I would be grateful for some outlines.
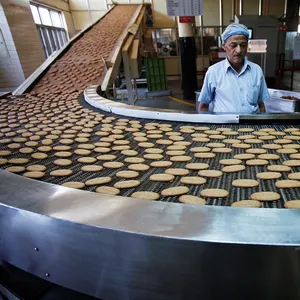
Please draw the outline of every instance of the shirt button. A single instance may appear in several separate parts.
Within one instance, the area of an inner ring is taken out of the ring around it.
[[[240,88],[240,91],[243,91],[243,88]]]

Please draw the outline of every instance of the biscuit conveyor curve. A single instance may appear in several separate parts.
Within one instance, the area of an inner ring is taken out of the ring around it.
[[[299,279],[300,214],[298,210],[276,209],[255,209],[192,205],[136,199],[125,197],[104,195],[73,189],[46,182],[34,180],[0,170],[0,259],[46,280],[71,289],[106,300],[143,299],[250,299],[290,300],[299,299],[300,292]],[[19,91],[31,90],[31,94],[25,94],[23,98],[7,98],[7,112],[0,117],[10,121],[14,132],[14,112],[23,112],[35,122],[33,110],[42,103],[46,107],[39,113],[55,113],[57,124],[64,122],[59,116],[67,111],[76,112],[75,101],[87,86],[92,86],[85,91],[86,100],[91,104],[89,98],[98,103],[100,109],[114,114],[115,119],[120,115],[134,116],[126,104],[119,104],[95,95],[96,84],[105,67],[94,52],[89,51],[94,47],[98,51],[108,36],[114,36],[114,41],[105,48],[102,55],[107,58],[129,22],[133,22],[139,11],[133,6],[122,7],[117,5],[97,24],[76,38],[71,45],[45,66],[28,82]],[[170,121],[176,121],[178,126],[184,121],[193,122],[236,124],[250,121],[254,124],[259,121],[272,122],[299,120],[298,114],[290,114],[250,116],[227,115],[219,116],[201,116],[162,110],[154,112],[148,109],[134,108],[140,117]],[[116,25],[118,33],[105,33],[111,26],[105,22],[115,20],[118,13],[123,16]],[[70,104],[62,111],[58,111],[65,103]],[[90,61],[86,59],[85,54],[91,54]],[[52,160],[46,160],[47,166],[52,164]],[[95,42],[94,34],[98,37],[99,43]],[[20,109],[28,105],[25,112]],[[79,74],[78,79],[70,76]]]

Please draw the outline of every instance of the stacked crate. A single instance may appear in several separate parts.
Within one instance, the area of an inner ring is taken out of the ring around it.
[[[167,80],[165,64],[164,58],[145,58],[146,75],[148,87],[148,92],[167,90]]]

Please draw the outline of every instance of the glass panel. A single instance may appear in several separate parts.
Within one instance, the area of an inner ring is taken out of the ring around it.
[[[48,54],[46,50],[44,38],[43,37],[42,28],[38,27],[38,29],[41,41],[42,41],[43,48],[45,55],[46,59],[48,56]]]
[[[156,45],[157,51],[159,56],[177,56],[177,34],[176,29],[172,28],[168,28],[170,29],[157,29],[156,32]]]
[[[63,25],[62,25],[60,17],[58,12],[54,11],[51,10],[50,13],[52,21],[53,26],[56,27],[63,28]]]
[[[51,35],[51,31],[50,33],[48,28],[45,28],[46,32],[47,40],[49,44],[51,51],[50,49],[50,54],[54,52],[55,50],[55,45],[54,47]]]
[[[30,5],[30,6],[32,13],[34,21],[36,24],[41,24],[41,21],[39,15],[38,10],[36,6]]]
[[[61,30],[58,30],[57,33],[57,35],[61,48],[64,44],[64,42],[61,35]]]
[[[221,36],[221,35],[223,31],[226,27],[221,28],[219,27],[203,27],[203,45],[201,45],[201,37],[202,31],[201,27],[196,29],[196,42],[197,54],[199,55],[203,54],[204,55],[209,55],[210,51],[210,50],[220,48],[222,47]],[[203,52],[202,54],[202,50],[203,48]]]
[[[43,41],[43,42],[47,56],[47,57],[50,56],[51,52],[51,50],[48,40],[46,33],[46,29],[45,28],[41,28],[41,34]]]
[[[56,46],[56,50],[59,50],[61,48],[57,35],[58,31],[57,29],[53,29],[52,31],[52,35]]]
[[[39,12],[41,17],[42,23],[43,25],[52,26],[51,18],[50,17],[49,10],[45,8],[41,7],[38,7]]]
[[[64,30],[62,30],[61,34],[63,38],[63,42],[66,43],[68,39],[67,36],[66,31]]]

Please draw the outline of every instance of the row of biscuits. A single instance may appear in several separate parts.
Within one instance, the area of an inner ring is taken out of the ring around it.
[[[138,155],[138,151],[130,150],[129,141],[124,139],[123,131],[131,133],[135,141],[136,139],[139,147],[145,148],[146,155],[144,155],[146,159],[160,160],[164,151],[159,148],[154,148],[155,144],[147,140],[156,140],[157,145],[167,145],[166,154],[171,157],[168,166],[173,161],[190,161],[193,157],[185,155],[186,147],[192,143],[185,140],[182,134],[189,134],[193,135],[195,131],[204,131],[198,134],[202,136],[193,136],[193,139],[206,138],[206,140],[197,140],[196,143],[205,143],[209,142],[213,139],[223,140],[223,143],[209,143],[204,146],[190,148],[191,152],[196,156],[205,154],[209,154],[211,158],[215,157],[215,153],[209,153],[212,151],[218,153],[222,152],[231,153],[232,149],[224,147],[228,144],[233,147],[242,143],[238,142],[234,142],[234,139],[229,140],[225,137],[229,135],[235,136],[237,132],[243,133],[252,132],[257,135],[263,134],[264,137],[269,136],[273,137],[268,133],[273,132],[277,135],[286,135],[293,131],[297,137],[297,128],[286,129],[286,133],[281,132],[280,134],[273,129],[264,129],[256,132],[250,128],[241,128],[236,132],[227,127],[221,130],[212,130],[208,127],[192,126],[181,126],[178,132],[172,130],[172,125],[168,124],[148,123],[143,128],[149,130],[145,133],[138,130],[142,127],[139,121],[131,121],[124,119],[118,120],[114,125],[110,124],[115,120],[114,116],[103,120],[101,114],[97,121],[92,124],[89,122],[90,118],[80,122],[84,125],[87,124],[87,130],[92,125],[98,124],[98,122],[104,120],[100,131],[95,132],[96,135],[101,137],[98,146],[107,146],[111,143],[116,143],[119,151],[121,149],[121,154],[125,155],[134,156]],[[68,130],[68,132],[62,135],[62,139],[58,141],[62,144],[55,147],[69,147],[65,145],[73,144],[72,134],[69,130],[75,130],[84,129],[83,125],[76,125],[71,127],[67,126],[61,126],[59,121],[55,127],[55,130]],[[250,144],[260,144],[260,140],[251,138],[245,134],[237,137],[244,141],[243,145],[247,145],[246,152],[265,153],[266,149],[251,148]],[[116,148],[112,149],[108,147],[95,147],[98,145],[88,144],[80,144],[84,147],[78,147],[78,151],[82,148],[88,152],[80,152],[84,155],[90,154],[91,149],[95,149],[101,153],[107,153],[112,150],[116,152]],[[224,167],[222,171],[241,171],[245,167],[238,164],[231,166],[231,164],[235,162],[229,160],[220,162],[230,166]],[[253,160],[253,153],[250,160],[246,163],[250,165],[257,164],[267,164],[264,158],[275,159],[279,159],[273,155],[265,157],[259,157],[259,160]],[[286,139],[282,148],[282,141],[279,141],[276,148],[285,149],[284,147],[291,144],[290,140]],[[96,157],[82,157],[81,161],[90,162],[95,161]],[[71,152],[58,151],[58,157],[63,153],[63,157],[72,155]],[[70,171],[62,172],[58,170],[56,173],[54,170],[54,176],[63,174],[70,175]],[[72,161],[55,160],[57,164],[71,164]],[[247,158],[246,154],[239,154],[235,156],[236,160],[240,158]],[[34,153],[37,158],[41,159],[45,158],[45,153],[41,156],[36,154],[43,154],[41,153]],[[49,143],[49,134],[43,141],[48,140],[47,143]],[[37,174],[27,174],[27,176],[37,176]],[[206,134],[211,134],[208,141]],[[116,165],[120,168],[120,161]],[[134,125],[127,128],[128,124]],[[75,127],[75,129],[65,129]],[[110,159],[117,158],[111,156]],[[222,131],[223,136],[219,135]],[[288,149],[297,150],[289,147]],[[54,148],[58,150],[63,148]],[[55,118],[54,121],[60,120]],[[38,121],[34,119],[30,121]],[[294,144],[296,149],[297,144]],[[206,155],[203,158],[208,158]],[[244,135],[246,138],[242,139]],[[29,129],[33,127],[29,126]],[[40,172],[38,175],[42,175]],[[19,138],[17,141],[20,142]],[[161,139],[163,137],[166,139]],[[143,138],[142,143],[141,138]]]

